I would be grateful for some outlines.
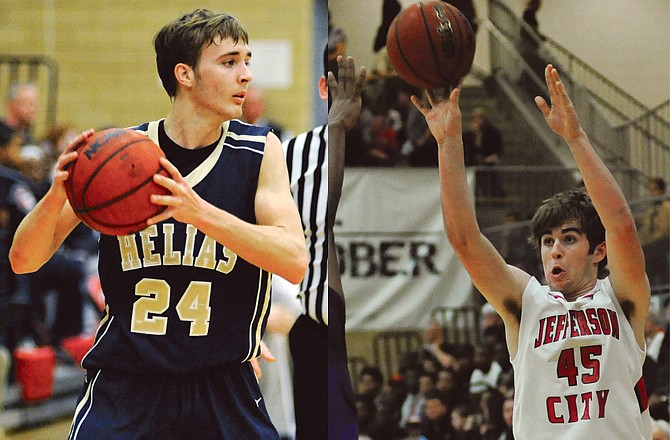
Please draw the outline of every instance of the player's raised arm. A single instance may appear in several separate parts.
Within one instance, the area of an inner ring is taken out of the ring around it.
[[[566,141],[581,173],[587,191],[606,230],[606,249],[611,282],[618,299],[623,302],[628,302],[634,305],[629,316],[639,342],[643,341],[643,328],[650,298],[650,288],[645,272],[645,262],[634,220],[623,193],[610,172],[594,150],[586,134],[581,127],[575,110],[556,69],[551,64],[545,68],[545,77],[551,102],[551,106],[541,97],[534,98],[544,116],[549,127]]]
[[[416,96],[412,96],[413,103],[422,113],[426,119],[430,129],[438,144],[438,151],[442,206],[444,226],[449,240],[460,260],[470,275],[474,284],[504,319],[507,325],[517,325],[522,293],[531,276],[518,269],[507,265],[502,257],[479,229],[466,177],[463,146],[461,113],[458,102],[460,91],[458,87],[452,90],[448,99],[442,100],[435,97],[433,93],[427,92],[428,103],[421,102]]]

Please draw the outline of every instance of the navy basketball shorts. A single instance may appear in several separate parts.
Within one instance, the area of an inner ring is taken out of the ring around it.
[[[89,370],[84,388],[79,398],[68,440],[110,440],[155,439],[161,440],[210,439],[230,440],[249,439],[257,440],[280,439],[270,420],[252,366],[247,362],[239,365],[228,365],[205,371],[181,376],[153,375],[135,375],[113,370]]]
[[[358,440],[357,423],[357,417],[352,386],[348,370],[345,336],[345,315],[344,304],[336,291],[330,288],[328,296],[329,314],[329,320],[328,331],[329,335],[328,348],[328,422],[329,440]]]

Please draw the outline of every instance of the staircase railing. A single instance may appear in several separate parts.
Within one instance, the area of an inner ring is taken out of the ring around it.
[[[545,84],[536,66],[529,65],[528,46],[539,48],[539,57],[549,60],[559,67],[569,88],[578,88],[580,96],[570,93],[576,106],[584,126],[594,144],[607,160],[639,169],[644,177],[670,175],[670,102],[664,103],[653,109],[648,108],[548,36],[540,37],[508,7],[499,0],[489,0],[489,20],[483,27],[487,29],[491,39],[491,65],[494,72],[502,70],[507,78],[523,79],[542,90]],[[495,54],[499,49],[503,49],[503,54]],[[526,39],[522,40],[522,32]]]

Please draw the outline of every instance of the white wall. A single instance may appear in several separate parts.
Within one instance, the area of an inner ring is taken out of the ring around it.
[[[648,107],[654,107],[670,98],[670,0],[546,0],[538,13],[540,31],[558,42]],[[381,18],[382,0],[329,0],[329,7],[334,24],[344,29],[349,39],[349,53],[366,66],[373,66],[372,46]],[[477,41],[477,50],[474,63],[485,70],[489,70],[488,47],[484,32],[480,30]],[[518,15],[522,14],[525,0],[506,0],[508,4]],[[480,18],[486,17],[487,0],[473,0]],[[399,0],[403,8],[417,1]]]

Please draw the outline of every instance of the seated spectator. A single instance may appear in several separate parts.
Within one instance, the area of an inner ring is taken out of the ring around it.
[[[372,399],[367,395],[358,394],[355,399],[358,421],[358,428],[359,436],[366,436],[372,440],[380,440],[376,422],[376,406]]]
[[[453,429],[451,425],[451,421],[448,403],[443,394],[433,388],[425,393],[424,413],[421,422],[421,435],[427,440],[446,440],[453,438]]]
[[[667,285],[670,281],[670,263],[669,259],[670,247],[670,201],[666,195],[666,183],[663,178],[658,177],[649,179],[647,185],[648,195],[652,206],[645,212],[639,234],[645,257],[647,273],[652,286]]]
[[[470,377],[469,388],[470,393],[474,396],[479,397],[483,392],[489,388],[496,388],[499,376],[502,370],[501,366],[497,362],[492,359],[492,353],[482,346],[476,346],[474,350],[474,359],[473,363],[474,369]]]
[[[482,440],[498,440],[499,436],[505,431],[505,423],[503,419],[503,407],[504,397],[497,389],[489,388],[481,394],[480,404],[480,408],[482,415],[482,422],[480,426],[480,433]]]
[[[420,390],[420,381],[419,383],[420,372],[418,368],[414,367],[409,367],[404,372],[405,383],[407,394],[403,402],[401,409],[401,417],[399,422],[399,426],[402,430],[406,430],[411,423],[417,424],[421,422],[421,417],[425,400],[423,395]]]
[[[514,392],[515,391],[511,390],[506,393],[503,403],[502,412],[502,417],[505,424],[505,428],[503,433],[499,437],[497,440],[514,440],[514,434],[513,436],[512,426],[514,403]]]
[[[481,420],[481,413],[471,405],[458,405],[451,411],[451,422],[454,433],[453,438],[455,440],[480,440],[479,427]]]
[[[383,387],[383,376],[379,368],[375,366],[367,366],[362,369],[357,380],[356,390],[359,395],[364,395],[374,401],[380,393]]]

